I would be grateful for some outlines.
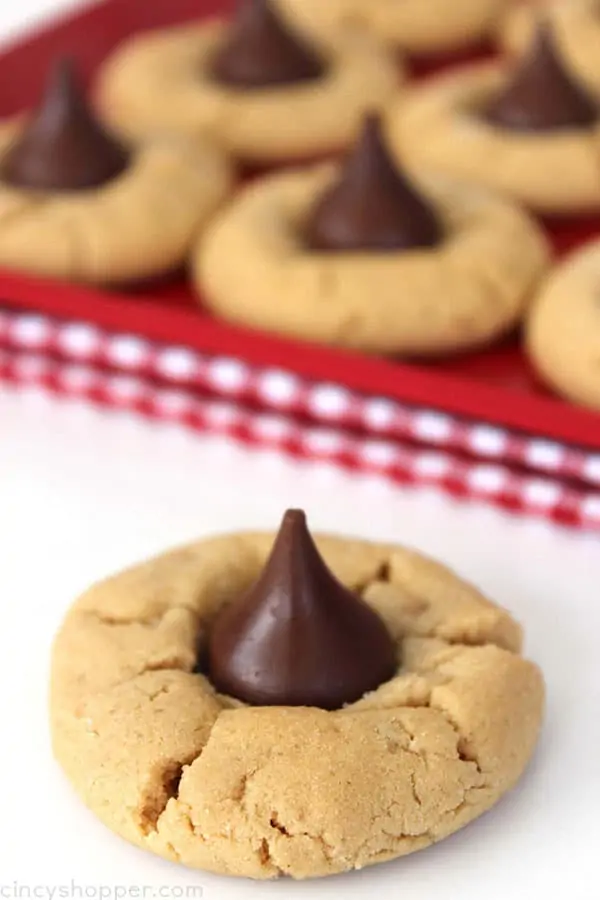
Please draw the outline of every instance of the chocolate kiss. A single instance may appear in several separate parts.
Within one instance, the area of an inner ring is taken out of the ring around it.
[[[531,49],[507,86],[488,108],[485,117],[491,124],[515,131],[530,131],[539,132],[589,127],[598,121],[599,108],[593,99],[569,72],[559,53],[550,26],[543,22],[538,28]]]
[[[106,133],[89,108],[70,61],[62,60],[54,67],[41,104],[14,145],[10,148],[0,167],[0,174],[3,181],[15,186],[45,191],[75,191],[97,187],[116,177],[127,167],[129,157],[125,149]]]
[[[306,231],[306,241],[311,249],[319,251],[367,251],[388,252],[434,246],[443,239],[443,230],[435,212],[417,192],[393,161],[384,143],[380,118],[376,115],[369,115],[366,119],[361,137],[346,161],[339,179],[321,198],[312,212]]]
[[[309,533],[304,512],[290,509],[284,517],[269,558],[259,579],[247,593],[224,610],[215,623],[209,640],[209,674],[217,690],[254,705],[314,706],[331,710],[356,700],[393,676],[397,666],[395,646],[381,619],[360,599],[344,587],[327,568]]]
[[[323,74],[325,67],[322,61],[300,37],[290,31],[268,0],[242,0],[230,30],[228,38],[213,61],[212,74],[218,82],[240,88],[258,88],[291,84],[317,79]]]

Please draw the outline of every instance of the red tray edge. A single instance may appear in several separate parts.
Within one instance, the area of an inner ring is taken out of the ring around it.
[[[279,338],[226,324],[190,309],[168,307],[145,295],[138,295],[135,300],[76,285],[24,277],[0,271],[0,295],[6,304],[65,318],[89,321],[110,331],[137,333],[152,341],[174,343],[214,355],[238,356],[255,365],[291,370],[310,379],[336,383],[362,394],[371,394],[442,411],[577,445],[598,449],[600,442],[600,423],[597,415],[551,398],[532,398],[516,391],[508,396],[504,389],[415,365]],[[493,415],[482,414],[483,409],[493,410]]]

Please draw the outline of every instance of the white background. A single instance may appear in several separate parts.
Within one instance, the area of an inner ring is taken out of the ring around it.
[[[86,886],[90,900],[99,899],[99,886],[146,889],[146,897],[181,897],[178,886],[201,886],[205,900],[274,897],[366,897],[375,891],[382,898],[438,900],[598,900],[600,896],[600,550],[599,538],[505,515],[478,505],[460,506],[430,491],[403,491],[378,478],[348,476],[325,465],[295,464],[270,453],[250,452],[217,439],[202,439],[173,426],[155,426],[125,415],[100,413],[73,402],[58,403],[33,392],[22,393],[0,388],[0,777],[0,898],[17,896],[15,889],[67,885]],[[90,582],[137,559],[203,534],[246,527],[275,527],[282,510],[291,504],[307,508],[312,527],[410,543],[454,566],[521,619],[528,632],[528,652],[546,671],[549,698],[547,720],[538,754],[519,788],[487,816],[441,845],[407,859],[345,877],[304,884],[256,884],[187,871],[136,850],[105,831],[77,801],[51,758],[46,725],[46,686],[50,641],[69,602]],[[0,32],[4,34],[55,4],[32,0],[0,9]]]

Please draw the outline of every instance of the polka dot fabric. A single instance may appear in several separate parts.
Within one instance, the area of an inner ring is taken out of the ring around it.
[[[273,448],[296,457],[327,462],[363,473],[372,473],[402,484],[433,485],[457,497],[483,500],[520,514],[540,516],[569,526],[600,530],[600,454],[588,453],[569,446],[473,421],[462,420],[441,412],[402,405],[386,398],[357,394],[338,384],[309,382],[286,370],[254,367],[238,359],[201,354],[189,348],[152,343],[134,335],[107,332],[85,322],[64,321],[43,315],[0,310],[0,379],[23,388],[41,388],[64,397],[76,397],[104,407],[124,409],[157,420],[174,421],[197,431],[222,434],[251,445]]]

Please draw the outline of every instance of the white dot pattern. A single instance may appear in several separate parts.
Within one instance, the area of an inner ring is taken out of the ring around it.
[[[73,323],[62,328],[58,339],[58,343],[61,350],[77,358],[90,358],[98,352],[102,345],[102,338],[100,333],[92,326],[82,323]]]
[[[600,456],[592,456],[584,462],[584,470],[585,476],[591,481],[600,484]]]
[[[110,391],[118,400],[129,401],[140,399],[144,394],[144,390],[145,386],[143,382],[138,379],[124,376],[114,377],[110,380]]]
[[[148,361],[149,355],[147,345],[143,340],[134,336],[124,335],[116,338],[109,343],[107,356],[110,362],[128,369],[138,369],[144,367]]]
[[[399,452],[397,447],[393,444],[385,442],[380,442],[368,441],[363,445],[361,453],[362,457],[368,464],[384,468],[392,466],[399,462]]]
[[[565,453],[564,448],[558,444],[549,442],[536,440],[531,442],[527,451],[527,458],[532,465],[545,469],[555,469],[559,468],[564,459]]]
[[[468,481],[473,490],[486,494],[498,494],[506,488],[507,484],[507,476],[504,470],[500,467],[486,466],[477,466],[468,476]]]
[[[600,496],[596,495],[596,496],[585,498],[582,504],[582,512],[583,518],[598,524],[600,527]]]
[[[397,405],[389,401],[381,399],[365,401],[363,416],[363,421],[369,426],[376,430],[387,430],[393,428],[399,418],[399,411]]]
[[[462,421],[443,412],[416,408],[379,396],[362,396],[337,383],[313,383],[284,368],[260,368],[235,358],[202,355],[189,347],[161,345],[132,334],[110,333],[85,322],[65,322],[37,313],[0,310],[0,377],[5,381],[87,399],[92,402],[136,409],[153,418],[175,420],[200,430],[227,432],[256,444],[278,444],[284,452],[290,438],[295,452],[316,459],[342,457],[359,470],[394,479],[439,483],[445,490],[478,497],[520,512],[543,516],[570,524],[600,529],[600,454],[480,422]],[[145,380],[148,374],[157,382],[183,382],[191,386],[172,391]],[[192,391],[198,387],[231,400],[207,400]],[[261,404],[262,412],[243,406],[246,395]],[[365,436],[352,438],[344,429],[360,425]],[[327,427],[310,427],[304,420],[311,417]],[[94,366],[107,363],[114,370],[112,375]],[[494,465],[481,462],[493,458]]]
[[[29,315],[19,317],[13,321],[10,333],[11,338],[18,343],[29,349],[42,347],[49,341],[52,330],[50,323],[41,316],[30,316]]]
[[[288,420],[281,417],[257,416],[254,426],[254,430],[262,437],[266,440],[277,442],[288,439],[293,435],[293,424]]]
[[[554,506],[560,501],[561,493],[561,487],[548,481],[534,481],[527,484],[524,489],[525,495],[530,504],[544,508],[548,508]]]
[[[340,434],[333,431],[317,430],[311,430],[304,434],[304,444],[313,452],[320,455],[333,456],[345,450],[345,438]]]
[[[443,443],[448,441],[452,432],[452,422],[447,416],[440,414],[431,412],[424,412],[416,415],[414,420],[413,429],[414,433],[420,438],[424,440],[429,440],[435,443]]]
[[[484,456],[503,456],[509,439],[507,434],[499,429],[488,426],[477,426],[472,429],[469,439],[470,446],[473,452],[482,454]]]
[[[413,468],[416,474],[424,479],[431,480],[438,480],[448,476],[452,468],[450,459],[440,454],[434,453],[423,453],[414,461]]]
[[[288,406],[293,404],[298,394],[298,381],[296,377],[282,371],[267,371],[258,377],[257,382],[257,391],[266,401],[271,403],[275,406]]]
[[[169,379],[180,380],[190,380],[194,375],[197,368],[197,363],[196,354],[185,348],[169,348],[158,354],[156,360],[156,366],[160,374]]]
[[[217,359],[208,366],[210,383],[228,393],[236,393],[243,389],[248,383],[248,371],[245,364],[234,359]]]
[[[313,390],[310,397],[310,407],[320,416],[330,416],[337,419],[343,416],[347,411],[351,403],[350,395],[344,389],[330,385],[324,385]]]

